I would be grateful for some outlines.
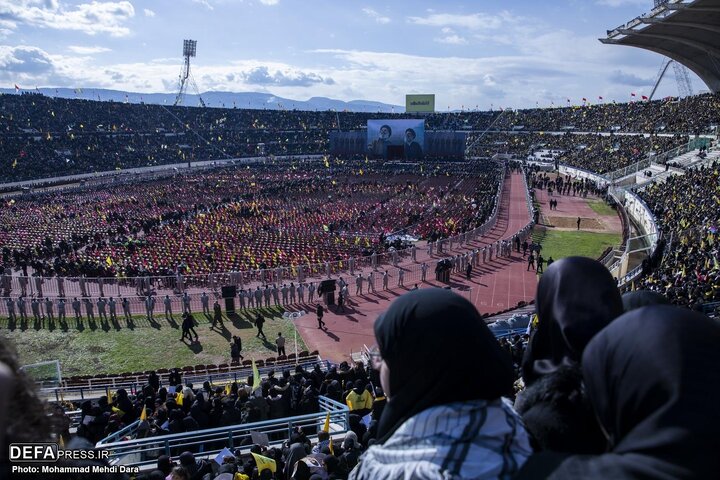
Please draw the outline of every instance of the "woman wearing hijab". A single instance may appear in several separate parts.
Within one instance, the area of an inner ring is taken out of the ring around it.
[[[665,296],[660,293],[648,290],[640,290],[628,292],[622,295],[622,301],[625,313],[645,306],[666,304],[670,304],[670,301]]]
[[[533,447],[538,451],[546,450],[582,454],[602,453],[604,446],[604,440],[582,386],[583,379],[579,364],[584,348],[594,335],[622,313],[622,301],[614,280],[608,270],[597,261],[582,257],[569,257],[553,263],[540,280],[536,297],[538,316],[538,327],[529,343],[522,362],[522,374],[527,388],[516,398],[515,408],[522,417],[525,427],[530,434]]]
[[[356,480],[411,478],[433,479],[440,478],[508,478],[516,472],[531,452],[528,438],[519,418],[501,398],[512,391],[513,377],[512,365],[472,304],[451,291],[443,289],[425,289],[410,292],[398,298],[376,322],[374,328],[379,350],[374,360],[379,367],[382,386],[388,399],[378,426],[378,442],[369,448],[349,477]]]
[[[352,470],[357,465],[362,449],[358,441],[357,435],[352,431],[348,431],[346,434],[342,444],[343,452],[341,456],[341,460],[346,466],[348,471]]]
[[[658,305],[634,310],[617,319],[593,339],[584,351],[582,366],[587,392],[598,420],[607,436],[607,454],[563,457],[546,453],[534,455],[517,478],[586,479],[629,478],[664,479],[717,478],[720,467],[720,458],[717,454],[718,434],[720,430],[720,325],[701,314],[677,307]]]
[[[306,450],[305,446],[298,438],[294,438],[286,454],[285,468],[284,469],[285,478],[290,478],[295,468],[296,463],[307,455],[308,451]]]
[[[545,272],[539,282],[536,297],[536,304],[538,319],[538,326],[527,347],[522,364],[522,377],[527,387],[542,376],[557,370],[562,365],[577,365],[581,359],[584,348],[594,335],[623,313],[623,306],[621,297],[615,281],[610,273],[600,262],[584,257],[568,257],[553,263]]]

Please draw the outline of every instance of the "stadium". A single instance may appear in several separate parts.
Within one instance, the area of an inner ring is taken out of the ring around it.
[[[0,447],[2,478],[267,479],[520,478],[713,478],[720,466],[711,446],[716,444],[720,329],[720,46],[720,2],[713,0],[656,0],[653,8],[594,40],[601,49],[649,50],[662,65],[654,81],[625,101],[594,99],[509,108],[441,109],[442,94],[402,93],[406,107],[311,108],[263,107],[201,93],[195,80],[198,41],[183,39],[181,73],[163,101],[124,92],[14,86],[0,93]],[[320,91],[338,80],[309,76],[287,82]],[[0,32],[20,27],[2,17],[32,18],[0,7]],[[456,30],[478,18],[469,14],[442,30],[462,45]],[[363,10],[379,26],[393,21],[368,7]],[[439,19],[432,15],[405,21],[427,25]],[[60,16],[63,7],[29,5],[27,12],[51,8]],[[661,96],[673,79],[679,94]],[[120,26],[113,24],[109,36],[123,36]],[[122,11],[131,2],[105,3]],[[288,81],[277,73],[268,82]]]

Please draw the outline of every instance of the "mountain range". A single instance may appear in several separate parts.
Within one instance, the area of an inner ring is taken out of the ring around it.
[[[296,100],[279,97],[268,93],[250,92],[235,93],[231,92],[210,91],[199,94],[207,107],[216,108],[237,108],[283,110],[325,111],[330,110],[340,111],[363,112],[401,113],[405,111],[405,107],[366,100],[355,100],[347,102],[323,97],[313,97],[305,101]],[[17,91],[13,89],[0,89],[0,93],[9,94],[19,94],[23,92],[39,93],[53,97],[103,101],[173,105],[177,95],[173,93],[140,93],[106,89],[86,88],[38,88]],[[198,95],[194,94],[186,94],[181,105],[192,106],[200,106]]]

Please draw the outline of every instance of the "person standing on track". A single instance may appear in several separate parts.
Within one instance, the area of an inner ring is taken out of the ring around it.
[[[322,305],[318,303],[316,311],[318,326],[319,329],[323,329],[325,327],[325,323],[323,320],[324,313],[324,309]]]

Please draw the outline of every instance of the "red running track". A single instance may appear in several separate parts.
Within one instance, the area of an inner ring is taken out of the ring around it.
[[[406,274],[404,287],[395,287],[388,290],[354,297],[355,285],[350,284],[351,302],[344,312],[337,312],[337,307],[333,306],[324,315],[325,329],[318,329],[315,312],[311,311],[295,320],[297,329],[310,350],[318,350],[323,358],[337,362],[349,359],[352,353],[360,351],[364,345],[370,346],[374,344],[373,325],[379,314],[386,310],[392,300],[410,289],[416,282],[421,289],[446,285],[434,280],[434,267],[437,260],[444,257],[435,254],[430,258],[424,248],[418,248],[417,262],[428,261],[429,269],[426,282],[420,282],[419,276]],[[475,268],[470,280],[465,280],[465,275],[453,274],[450,280],[451,287],[471,300],[481,313],[493,313],[516,306],[520,302],[534,299],[537,283],[536,273],[527,271],[527,264],[521,253],[514,251],[509,258],[495,258]],[[526,200],[525,184],[521,174],[513,173],[505,179],[505,193],[502,198],[495,227],[480,239],[462,247],[456,247],[451,254],[483,246],[513,236],[530,221]],[[313,308],[313,305],[307,305],[305,309]]]

